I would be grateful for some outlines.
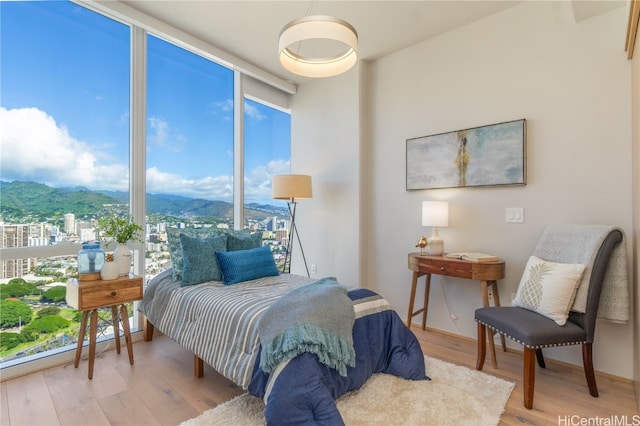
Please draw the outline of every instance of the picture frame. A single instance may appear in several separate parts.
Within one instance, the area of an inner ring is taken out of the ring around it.
[[[511,121],[420,137],[406,140],[406,190],[412,190],[463,187],[476,187],[526,185],[526,119]]]

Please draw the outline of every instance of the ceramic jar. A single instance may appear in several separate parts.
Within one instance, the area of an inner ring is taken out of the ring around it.
[[[126,244],[119,244],[116,248],[114,252],[114,258],[115,262],[118,266],[118,276],[125,276],[129,274],[131,267],[132,253]]]

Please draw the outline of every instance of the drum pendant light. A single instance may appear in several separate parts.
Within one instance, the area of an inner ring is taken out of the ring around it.
[[[331,77],[345,72],[353,67],[357,61],[357,46],[358,38],[356,30],[346,21],[329,16],[315,15],[297,19],[284,26],[280,33],[279,40],[279,52],[280,61],[284,68],[298,75],[309,77]],[[344,45],[345,51],[329,57],[320,57],[306,56],[299,54],[292,49],[292,44],[318,39],[324,39]]]

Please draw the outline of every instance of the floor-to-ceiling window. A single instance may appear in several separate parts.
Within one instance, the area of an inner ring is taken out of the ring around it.
[[[2,320],[0,326],[0,368],[55,350],[69,350],[77,336],[79,316],[65,304],[63,289],[68,278],[77,276],[76,257],[80,242],[94,240],[96,220],[113,211],[123,214],[135,210],[136,197],[129,206],[131,188],[143,188],[146,193],[146,218],[136,220],[145,224],[146,267],[135,268],[139,274],[146,270],[148,279],[169,265],[164,232],[167,226],[224,226],[267,231],[268,218],[286,215],[283,209],[270,203],[270,175],[289,172],[290,117],[287,111],[253,101],[246,101],[244,119],[246,128],[244,200],[234,199],[234,112],[234,71],[210,59],[151,35],[146,35],[144,108],[147,114],[137,120],[131,93],[136,91],[136,77],[131,75],[132,35],[140,29],[69,2],[0,2],[1,33],[0,82],[0,210],[0,292]],[[145,149],[138,155],[135,126],[146,128]],[[233,213],[239,203],[245,203],[245,218],[234,224]],[[47,328],[27,327],[48,315],[65,321],[46,319]],[[51,322],[58,328],[50,332]]]
[[[146,202],[148,239],[146,253],[146,276],[153,276],[170,266],[166,229],[170,227],[197,227],[224,226],[233,228],[233,161],[234,139],[233,106],[234,80],[233,71],[199,55],[149,34],[147,40]]]
[[[263,243],[268,243],[280,270],[284,261],[288,236],[288,211],[286,202],[271,199],[271,179],[273,175],[290,173],[290,113],[250,98],[244,98],[244,173],[245,227],[263,231]]]
[[[69,2],[1,2],[0,139],[0,236],[1,263],[0,290],[1,303],[0,365],[34,357],[65,347],[78,338],[79,314],[65,304],[66,280],[77,275],[77,255],[81,242],[95,240],[95,221],[110,209],[128,211],[130,132],[130,27]]]

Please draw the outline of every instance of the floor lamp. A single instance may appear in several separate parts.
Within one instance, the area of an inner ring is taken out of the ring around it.
[[[296,208],[298,199],[308,199],[312,198],[312,192],[311,177],[307,175],[275,175],[272,179],[272,199],[287,200],[291,220],[291,224],[283,267],[282,273],[289,273],[291,265],[291,257],[293,249],[293,239],[295,234],[299,244],[306,269],[307,275],[310,276],[305,255],[300,239],[295,222]]]

